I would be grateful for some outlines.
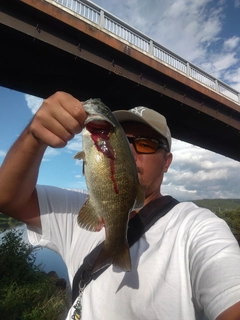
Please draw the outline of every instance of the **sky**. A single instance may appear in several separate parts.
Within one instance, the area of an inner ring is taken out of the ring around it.
[[[239,91],[240,91],[240,0],[121,0],[94,0],[93,2],[151,38],[168,49]],[[173,162],[169,170],[165,175],[161,190],[163,194],[169,194],[181,201],[211,198],[240,198],[240,188],[239,179],[240,163],[220,155],[173,138],[172,152],[173,156]],[[0,165],[10,147],[30,121],[41,104],[42,99],[9,89],[0,87],[0,96],[1,100],[0,109]],[[82,163],[72,158],[82,147],[81,135],[77,135],[64,149],[47,148],[40,168],[38,184],[52,185],[64,188],[87,188],[82,173]]]

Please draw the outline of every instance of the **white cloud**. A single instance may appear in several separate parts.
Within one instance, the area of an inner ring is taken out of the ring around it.
[[[240,169],[240,163],[225,157],[189,144],[181,141],[173,140],[173,162],[164,178],[162,189],[163,194],[170,194],[180,200],[190,200],[206,198],[239,198],[240,190],[240,186],[238,182],[238,175],[236,174]]]
[[[231,86],[236,90],[239,92],[240,92],[240,65],[238,68],[231,70],[226,71],[225,75],[224,77],[227,82],[231,83]]]
[[[238,45],[240,40],[240,38],[236,36],[234,36],[230,38],[226,40],[225,39],[223,46],[225,50],[231,50],[235,49]]]
[[[50,147],[48,147],[45,152],[44,155],[44,157],[53,157],[60,154],[60,153],[59,149],[55,149]]]
[[[76,160],[75,163],[75,165],[80,166],[84,165],[83,164],[83,161],[81,160]]]
[[[33,114],[35,114],[41,105],[43,101],[43,100],[44,99],[40,98],[27,94],[24,95],[24,96],[27,103],[28,108],[30,109]]]
[[[225,70],[231,67],[236,63],[238,62],[238,60],[235,56],[235,53],[233,52],[226,54],[221,53],[223,54],[213,56],[213,57],[214,62],[213,63],[214,69],[220,71]]]
[[[61,153],[60,149],[56,149],[49,147],[48,146],[44,154],[43,161],[45,162],[52,161],[50,160],[56,156],[60,155]]]
[[[5,157],[6,155],[6,151],[2,150],[0,150],[0,157]]]
[[[234,0],[234,4],[236,8],[239,8],[240,6],[240,0]]]

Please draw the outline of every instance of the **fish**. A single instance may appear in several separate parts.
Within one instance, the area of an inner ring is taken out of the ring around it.
[[[79,212],[77,220],[80,227],[95,232],[105,228],[105,239],[103,247],[98,256],[94,264],[92,274],[108,265],[112,265],[123,271],[129,272],[132,268],[129,247],[127,239],[127,234],[129,215],[132,211],[143,207],[145,197],[143,189],[139,182],[135,160],[129,143],[121,126],[109,108],[98,98],[94,99],[90,99],[82,103],[83,107],[87,114],[82,133],[82,142],[83,150],[77,153],[74,158],[79,160],[83,160],[83,170],[88,190],[88,197]]]

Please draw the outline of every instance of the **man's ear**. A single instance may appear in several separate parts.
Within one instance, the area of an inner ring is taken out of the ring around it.
[[[165,161],[164,172],[166,173],[168,170],[172,162],[173,156],[171,152],[167,152],[169,153],[166,153],[165,157]]]

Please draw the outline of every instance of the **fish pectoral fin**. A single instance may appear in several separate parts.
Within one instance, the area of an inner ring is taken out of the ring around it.
[[[87,198],[87,199],[80,211],[77,219],[79,226],[87,230],[92,231],[100,231],[103,227],[104,223],[102,218],[97,214],[95,209],[94,208],[91,203],[90,198]]]
[[[144,191],[141,185],[139,184],[141,183],[138,183],[137,188],[137,192],[135,201],[133,209],[136,210],[136,209],[140,209],[142,208],[144,204],[145,196]]]
[[[85,152],[83,151],[81,151],[77,153],[74,157],[74,159],[83,160],[85,160]]]

